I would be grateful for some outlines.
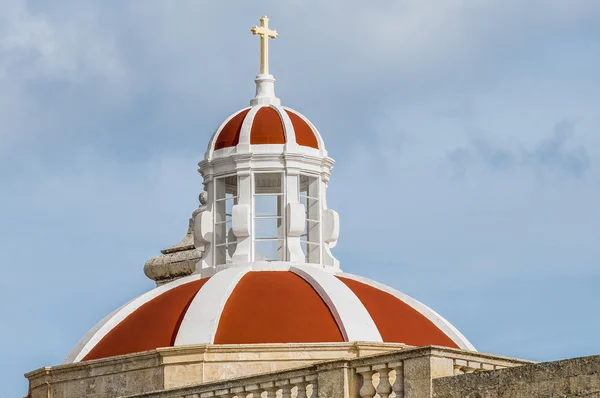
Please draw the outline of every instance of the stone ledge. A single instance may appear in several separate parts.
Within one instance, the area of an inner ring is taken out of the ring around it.
[[[353,359],[349,361],[352,367],[373,365],[388,362],[400,361],[420,357],[431,357],[455,359],[478,362],[494,363],[500,365],[511,367],[535,363],[536,362],[532,361],[477,352],[439,346],[427,346],[423,347],[408,347],[404,350],[399,352],[393,352],[386,354],[375,354]]]

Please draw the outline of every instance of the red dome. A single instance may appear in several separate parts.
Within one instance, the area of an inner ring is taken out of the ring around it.
[[[214,344],[271,343],[344,342],[343,337],[330,310],[322,299],[306,281],[299,276],[291,272],[265,271],[263,272],[250,272],[242,278],[226,303],[220,320],[215,339]]]
[[[235,114],[220,128],[214,141],[214,150],[238,146],[245,121],[250,117],[249,136],[249,143],[253,145],[266,144],[285,144],[287,141],[285,122],[281,115],[283,112],[288,118],[294,133],[297,144],[302,146],[319,149],[319,141],[315,132],[306,120],[296,112],[291,110],[275,106],[263,106],[258,108],[254,114],[250,112],[252,108],[245,109]]]
[[[236,344],[340,342],[361,340],[372,341],[365,338],[356,339],[356,325],[366,322],[361,318],[358,323],[347,317],[360,317],[360,312],[364,310],[380,341],[402,343],[414,346],[437,345],[459,348],[465,348],[461,341],[431,314],[411,302],[378,288],[375,282],[368,283],[345,274],[337,276],[320,271],[326,275],[325,279],[311,279],[309,273],[290,269],[290,271],[259,271],[249,270],[241,273],[239,279],[233,279],[223,271],[210,278],[201,279],[195,275],[161,286],[132,301],[95,328],[75,351],[72,361],[96,359],[178,345],[178,335],[197,336],[199,340],[192,343]],[[203,326],[197,322],[199,307],[205,312],[206,307],[215,306],[207,297],[214,297],[216,292],[221,292],[224,281],[232,285],[231,291],[224,296],[224,305],[217,311],[215,330],[208,333],[213,336],[212,341],[203,341],[201,336],[206,334]],[[337,307],[342,299],[341,305],[351,305],[350,314]]]
[[[242,125],[243,122],[249,110],[250,109],[246,109],[239,112],[224,125],[219,134],[215,143],[215,150],[235,146],[239,143],[239,137]]]

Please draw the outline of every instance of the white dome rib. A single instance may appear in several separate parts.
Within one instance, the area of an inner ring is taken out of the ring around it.
[[[251,269],[250,267],[234,267],[218,272],[205,283],[192,301],[185,314],[175,340],[175,346],[191,345],[196,344],[213,344],[223,310],[231,294],[234,290],[239,282]]]
[[[343,282],[338,277],[351,279],[388,293],[405,303],[423,315],[462,349],[476,351],[475,347],[449,322],[430,308],[409,296],[390,287],[363,277],[345,273],[332,273],[311,265],[284,262],[255,262],[223,270],[212,276],[198,291],[187,309],[173,344],[177,346],[200,344],[213,344],[216,336],[223,311],[229,298],[242,278],[249,272],[272,271],[292,272],[307,282],[323,300],[333,315],[345,341],[360,341],[383,342],[382,337],[373,319],[356,294]],[[81,361],[105,336],[125,319],[146,303],[170,290],[202,278],[199,273],[163,285],[141,295],[110,314],[95,326],[84,336],[63,361],[64,364]]]
[[[478,351],[470,342],[462,333],[448,321],[432,309],[415,299],[401,292],[386,285],[367,278],[347,273],[339,273],[338,276],[354,280],[363,283],[392,295],[411,307],[424,316],[443,332],[462,349],[472,351]]]
[[[296,267],[291,268],[290,270],[307,281],[320,296],[329,308],[334,317],[343,336],[345,341],[361,341],[384,342],[374,321],[360,300],[350,288],[332,274],[314,267]]]
[[[181,285],[201,279],[201,275],[197,274],[181,278],[175,281],[157,287],[133,299],[107,316],[86,333],[86,334],[71,351],[63,361],[64,364],[79,362],[114,328],[127,317],[146,303],[168,291]]]

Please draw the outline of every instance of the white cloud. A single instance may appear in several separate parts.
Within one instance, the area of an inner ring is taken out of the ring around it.
[[[0,64],[0,76],[4,79],[17,77],[24,80],[39,78],[81,83],[85,79],[100,78],[107,81],[120,80],[124,78],[125,72],[120,62],[117,45],[108,28],[101,26],[96,9],[77,9],[60,17],[47,15],[41,12],[33,12],[25,0],[10,1],[2,7],[1,17],[4,22],[4,28],[0,36],[0,48],[2,64]]]
[[[16,140],[29,140],[48,133],[48,129],[57,129],[56,136],[60,135],[60,123],[56,123],[56,119],[77,111],[83,101],[93,102],[108,95],[112,100],[122,97],[128,90],[128,73],[120,58],[118,46],[109,29],[103,26],[95,9],[66,9],[57,16],[33,11],[25,0],[3,2],[0,12],[1,28],[0,33],[0,150],[5,149]]]
[[[272,46],[272,69],[280,81],[279,89],[297,103],[310,105],[316,94],[327,105],[341,95],[370,101],[380,95],[413,96],[454,84],[474,84],[480,75],[497,79],[502,69],[498,62],[506,52],[516,54],[532,39],[581,26],[600,13],[600,7],[594,2],[580,1],[564,6],[562,2],[416,1],[372,3],[364,2],[303,2],[283,5],[275,1],[262,1],[259,5],[242,3],[235,5],[237,12],[232,14],[231,8],[208,2],[180,1],[176,5],[155,1],[138,1],[107,5],[68,1],[34,6],[24,0],[6,2],[1,12],[4,28],[0,34],[0,149],[17,138],[38,136],[51,127],[60,140],[60,123],[55,123],[56,114],[90,113],[99,108],[139,102],[150,95],[164,100],[163,111],[169,106],[213,110],[233,105],[243,106],[252,95],[254,75],[258,64],[257,41],[247,31],[262,12],[271,13],[273,26],[279,29],[280,37]],[[43,100],[39,90],[50,98]]]

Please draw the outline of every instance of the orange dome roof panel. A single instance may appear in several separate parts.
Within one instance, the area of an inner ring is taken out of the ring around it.
[[[205,278],[178,286],[161,294],[139,307],[111,330],[83,359],[84,361],[151,350],[156,348],[172,346],[184,315],[196,294],[210,278]]]
[[[290,118],[295,132],[296,138],[296,142],[300,145],[314,148],[319,149],[317,137],[307,122],[295,113],[290,111],[286,110],[286,112]]]
[[[262,107],[256,114],[251,128],[250,137],[250,143],[254,145],[259,144],[285,144],[285,135],[282,121],[278,113],[275,109],[268,107]]]
[[[384,291],[355,280],[338,276],[338,278],[350,288],[363,304],[373,319],[382,337],[385,342],[394,342],[417,346],[437,345],[456,348],[460,348],[454,341],[422,314],[396,297]]]
[[[219,134],[215,143],[214,150],[218,150],[224,148],[230,147],[237,146],[239,142],[239,138],[242,124],[246,116],[249,111],[249,108],[238,113],[226,123]]]
[[[287,343],[344,342],[343,337],[332,314],[326,304],[308,282],[292,272],[266,271],[250,272],[241,279],[226,303],[220,319],[214,343],[219,344]]]

